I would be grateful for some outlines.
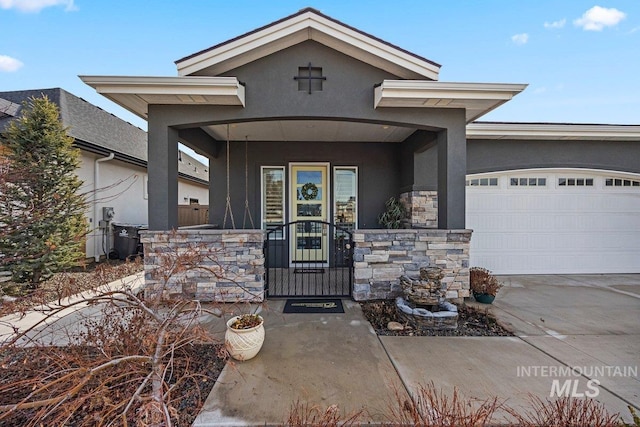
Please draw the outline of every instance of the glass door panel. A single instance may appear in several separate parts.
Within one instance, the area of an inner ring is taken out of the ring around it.
[[[293,165],[291,174],[292,180],[291,186],[293,207],[292,212],[292,221],[327,221],[327,206],[328,192],[327,177],[328,167],[324,165]],[[293,235],[291,239],[292,262],[303,262],[326,263],[328,259],[328,240],[327,225],[310,222],[308,223],[299,223],[293,231]]]

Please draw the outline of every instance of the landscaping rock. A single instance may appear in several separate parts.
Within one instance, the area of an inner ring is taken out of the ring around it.
[[[391,331],[401,331],[405,330],[405,326],[398,322],[392,321],[387,324],[387,329]]]

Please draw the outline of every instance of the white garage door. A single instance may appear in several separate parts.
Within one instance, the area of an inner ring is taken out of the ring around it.
[[[528,170],[493,174],[471,175],[467,177],[467,227],[474,230],[471,241],[470,264],[487,268],[498,274],[640,273],[640,175],[571,170]]]

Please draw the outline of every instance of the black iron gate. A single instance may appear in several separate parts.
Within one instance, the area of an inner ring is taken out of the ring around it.
[[[352,292],[353,274],[353,240],[352,231],[344,227],[326,222],[305,220],[292,222],[272,228],[268,232],[264,243],[265,263],[265,290],[268,297],[316,297],[321,296],[350,297]]]

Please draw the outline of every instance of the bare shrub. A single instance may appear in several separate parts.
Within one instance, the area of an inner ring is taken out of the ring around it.
[[[453,426],[474,427],[492,425],[492,416],[501,405],[495,397],[480,402],[463,398],[456,387],[453,391],[453,395],[449,396],[442,390],[438,391],[432,381],[425,386],[420,384],[415,391],[413,398],[407,398],[394,387],[394,401],[390,404],[388,417],[390,421],[389,426],[404,425],[432,427],[430,426],[447,427]]]
[[[472,292],[480,294],[487,294],[495,296],[502,285],[494,275],[487,269],[479,267],[472,267],[470,270],[470,288]]]
[[[579,399],[567,397],[563,397],[556,400],[545,399],[545,400],[533,395],[529,395],[530,406],[522,410],[518,411],[512,408],[506,408],[507,412],[514,417],[517,425],[529,427],[537,426],[560,427],[586,426],[597,427],[618,427],[621,425],[619,414],[610,414],[605,408],[604,404],[592,399]]]
[[[0,368],[20,371],[20,379],[0,385],[0,424],[32,426],[49,425],[98,426],[106,425],[171,426],[178,421],[185,402],[195,402],[194,406],[199,407],[207,396],[198,388],[200,372],[194,370],[193,349],[205,343],[212,343],[213,339],[198,323],[205,311],[198,301],[181,295],[167,300],[165,291],[170,280],[180,280],[180,275],[191,269],[196,269],[204,258],[215,259],[216,252],[191,249],[165,252],[157,258],[159,264],[151,274],[158,280],[147,297],[133,288],[103,291],[85,299],[68,304],[49,304],[45,319],[26,331],[19,333],[0,347]],[[75,315],[80,316],[78,331],[68,333],[69,346],[64,347],[45,346],[37,338],[37,328],[61,315],[62,310],[76,307]],[[211,358],[224,354],[220,345]],[[225,271],[216,267],[215,274],[222,275]],[[219,316],[222,310],[207,313]],[[80,308],[87,302],[87,313]]]

